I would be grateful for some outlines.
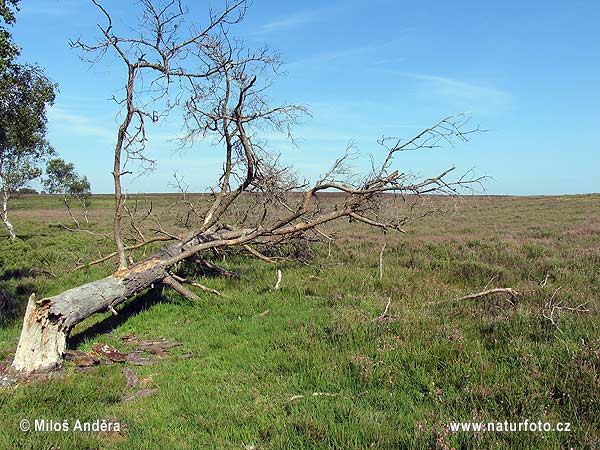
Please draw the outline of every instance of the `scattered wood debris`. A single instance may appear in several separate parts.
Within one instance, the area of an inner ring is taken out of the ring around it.
[[[95,351],[88,353],[82,351],[72,350],[67,350],[65,353],[65,359],[69,360],[74,362],[77,367],[81,368],[85,368],[92,367],[100,363],[100,359],[99,354]]]
[[[125,395],[121,398],[121,402],[128,402],[134,400],[138,398],[144,398],[149,397],[155,395],[158,391],[158,389],[144,389],[134,393]]]
[[[157,340],[139,340],[135,333],[132,332],[125,335],[120,338],[121,342],[136,347],[133,351],[121,351],[109,345],[105,344],[96,343],[92,345],[92,351],[86,352],[75,350],[68,350],[66,353],[66,359],[74,362],[77,367],[78,371],[84,371],[100,364],[105,361],[116,363],[124,363],[136,366],[146,366],[155,364],[160,361],[155,358],[150,358],[145,355],[149,354],[161,358],[169,355],[171,349],[183,344],[172,339],[167,339],[163,336],[159,336]],[[182,357],[189,358],[194,357],[191,353]]]
[[[97,343],[92,346],[93,351],[101,355],[107,359],[113,362],[119,362],[119,363],[127,361],[127,354],[119,351],[113,347],[105,344],[99,344]]]
[[[126,381],[126,386],[121,399],[121,402],[128,402],[138,398],[142,398],[149,397],[155,395],[159,390],[155,388],[146,388],[132,392],[128,392],[140,386],[140,381],[136,374],[128,367],[123,367],[122,372]],[[141,384],[144,385],[146,380],[144,380]]]
[[[164,336],[160,336],[158,340],[152,341],[151,340],[145,341],[138,341],[137,345],[140,350],[159,356],[163,356],[167,355],[171,348],[182,345],[180,343],[171,339],[167,340]]]
[[[136,366],[147,366],[156,364],[158,361],[155,359],[151,359],[143,356],[143,351],[135,351],[127,354],[127,363]]]
[[[135,332],[131,332],[121,337],[121,341],[124,343],[134,343],[138,341],[137,334],[136,336]]]
[[[121,351],[110,345],[98,343],[93,343],[91,351],[87,352],[79,350],[65,350],[65,359],[74,363],[76,373],[84,373],[92,371],[101,364],[112,363],[126,364],[132,366],[149,366],[159,363],[161,359],[169,355],[172,348],[183,345],[179,342],[160,336],[154,340],[139,340],[135,333],[132,332],[120,337],[121,342],[135,348],[129,351],[125,350]],[[12,354],[0,362],[0,387],[7,387],[37,381],[44,381],[67,374],[63,371],[55,371],[48,373],[35,374],[23,377],[11,370]],[[123,367],[122,372],[125,377],[127,385],[126,390],[130,390],[140,385],[140,381],[130,367]],[[145,389],[141,391],[124,395],[122,401],[130,401],[137,398],[148,397],[156,393],[158,389]],[[176,356],[179,358],[192,358],[197,355],[191,353]]]
[[[125,376],[126,382],[126,389],[129,388],[133,388],[139,385],[139,379],[131,369],[125,366],[122,370],[123,375]]]

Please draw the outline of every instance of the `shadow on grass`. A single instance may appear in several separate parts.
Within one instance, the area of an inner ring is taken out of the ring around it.
[[[20,268],[8,269],[4,270],[0,277],[0,281],[17,280],[26,277],[32,276],[36,272],[32,269],[27,267],[18,267]]]
[[[0,328],[7,328],[13,325],[18,321],[22,321],[25,310],[30,293],[34,291],[33,284],[28,282],[21,282],[17,284],[8,284],[0,281]]]
[[[164,302],[169,302],[162,294],[161,289],[156,288],[147,291],[129,300],[122,306],[118,310],[118,316],[111,315],[99,321],[82,331],[71,336],[68,340],[68,349],[75,349],[84,342],[100,335],[108,333],[123,324],[132,317],[138,314],[149,310],[153,305]]]

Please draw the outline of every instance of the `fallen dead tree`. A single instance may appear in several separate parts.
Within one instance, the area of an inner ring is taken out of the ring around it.
[[[36,301],[34,294],[30,297],[25,315],[21,336],[12,366],[15,370],[30,372],[52,370],[60,365],[66,348],[66,339],[71,329],[86,318],[96,313],[108,311],[129,298],[143,291],[154,284],[164,283],[172,287],[180,287],[179,292],[186,289],[175,280],[169,272],[169,268],[180,261],[199,251],[219,246],[233,245],[251,238],[256,234],[248,230],[241,230],[234,232],[229,231],[207,235],[197,236],[185,243],[179,243],[168,246],[156,255],[126,269],[122,269],[103,279],[70,289],[56,296],[46,298]]]
[[[143,15],[138,34],[133,37],[119,35],[107,10],[96,0],[92,0],[105,19],[99,43],[90,46],[79,41],[72,43],[94,62],[110,51],[122,61],[128,73],[124,99],[115,99],[123,109],[123,120],[118,130],[114,156],[115,208],[113,230],[116,251],[94,263],[116,259],[119,267],[112,275],[68,290],[58,295],[37,300],[33,294],[27,306],[21,334],[12,368],[24,374],[55,369],[61,365],[69,334],[73,327],[95,313],[110,311],[116,314],[116,306],[146,290],[165,286],[192,300],[199,296],[181,283],[188,280],[174,272],[181,261],[192,261],[223,276],[237,276],[207,260],[205,252],[238,248],[268,263],[274,259],[255,249],[283,247],[299,241],[331,239],[321,228],[324,224],[344,219],[384,230],[401,230],[406,223],[416,217],[410,205],[400,214],[397,208],[415,201],[423,194],[456,194],[461,188],[481,180],[464,177],[447,181],[453,167],[432,178],[422,179],[391,168],[394,159],[400,152],[436,148],[440,143],[464,140],[479,129],[464,130],[469,118],[459,116],[446,118],[407,141],[393,138],[379,141],[383,154],[382,161],[360,178],[347,165],[353,154],[349,148],[315,184],[299,183],[289,168],[280,165],[278,156],[268,152],[257,136],[266,127],[285,132],[306,109],[301,106],[270,106],[264,92],[270,83],[267,74],[277,74],[280,59],[265,49],[252,51],[238,41],[230,39],[228,27],[242,20],[247,5],[245,0],[227,1],[221,11],[211,11],[205,27],[188,26],[182,1],[141,0]],[[187,133],[184,142],[191,145],[201,138],[213,137],[224,148],[223,171],[208,206],[189,202],[182,188],[181,215],[185,233],[176,233],[163,226],[150,207],[138,216],[125,206],[127,199],[122,190],[122,177],[130,172],[123,168],[128,161],[137,160],[151,165],[144,152],[146,139],[145,121],[157,121],[176,106],[183,107]],[[132,251],[158,241],[173,241],[153,256],[134,263]],[[320,196],[331,191],[342,194],[327,202]],[[144,76],[152,78],[150,92],[142,81]],[[190,29],[191,36],[182,36],[177,30]],[[129,213],[130,225],[126,226],[123,211]],[[189,286],[201,288],[200,284],[191,281]]]

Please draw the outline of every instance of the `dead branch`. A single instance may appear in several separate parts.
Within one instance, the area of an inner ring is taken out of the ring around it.
[[[121,222],[124,200],[122,177],[129,172],[123,169],[128,161],[137,160],[146,171],[155,163],[145,155],[147,121],[155,122],[169,113],[179,100],[168,97],[175,79],[182,83],[192,83],[195,78],[206,79],[223,68],[230,61],[216,61],[205,57],[205,53],[226,36],[228,26],[242,20],[246,9],[246,0],[227,1],[219,14],[211,10],[209,25],[199,30],[185,24],[185,14],[180,1],[173,1],[160,7],[150,0],[141,1],[142,18],[137,28],[128,34],[120,35],[110,12],[97,0],[91,0],[105,18],[105,24],[98,24],[101,35],[100,41],[95,44],[87,44],[78,39],[70,44],[82,52],[82,58],[94,64],[110,52],[123,63],[127,76],[124,98],[114,100],[125,109],[117,134],[114,155],[113,170],[115,201],[115,210],[113,224],[113,231],[120,271],[128,266]],[[153,77],[149,86],[144,84],[144,76]],[[220,31],[221,35],[214,35]]]
[[[248,246],[247,244],[242,247],[245,249],[251,254],[256,257],[263,261],[269,263],[274,264],[277,262],[276,261],[262,254],[253,248],[249,245]]]
[[[240,277],[240,273],[232,271],[227,270],[199,256],[195,255],[193,258],[193,261],[206,268],[220,275],[225,277],[239,279]]]
[[[141,248],[156,242],[163,242],[173,240],[171,237],[165,236],[159,236],[137,244],[131,246],[125,247],[125,251],[129,251]],[[74,270],[79,270],[83,268],[91,266],[96,265],[109,260],[117,256],[117,251],[93,261],[89,263],[83,264],[76,266]]]
[[[166,276],[168,277],[163,278],[162,283],[170,287],[178,293],[188,299],[193,301],[197,301],[202,300],[197,295],[190,290],[185,287],[177,281],[171,276]]]
[[[542,315],[552,323],[552,325],[556,326],[557,330],[562,333],[562,331],[559,327],[555,315],[557,312],[564,311],[569,311],[582,313],[585,312],[589,312],[589,309],[585,306],[590,302],[585,302],[575,307],[570,307],[562,306],[563,299],[555,303],[555,298],[560,290],[562,289],[562,286],[555,289],[555,290],[545,306]]]
[[[207,293],[219,296],[223,296],[224,295],[220,292],[214,289],[205,286],[197,282],[192,281],[172,273],[170,273],[171,277],[173,278],[180,283],[184,283],[198,288]]]
[[[510,297],[514,299],[521,295],[521,293],[511,288],[497,288],[493,289],[485,290],[484,291],[477,293],[466,295],[458,300],[464,300],[475,299],[483,297],[494,294],[501,293],[509,294]]]
[[[94,236],[99,236],[103,238],[110,239],[110,236],[106,234],[102,233],[97,233],[90,230],[87,230],[80,227],[76,228],[72,228],[62,223],[58,224],[66,230],[72,232],[79,232],[88,234]]]

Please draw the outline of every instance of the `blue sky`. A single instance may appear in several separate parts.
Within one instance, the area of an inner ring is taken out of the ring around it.
[[[473,169],[476,174],[492,177],[485,187],[488,194],[564,194],[600,192],[600,1],[579,1],[411,1],[373,0],[353,1],[291,1],[255,0],[244,21],[234,32],[254,47],[267,43],[285,56],[287,76],[278,80],[271,94],[274,100],[306,104],[313,114],[294,129],[299,146],[295,147],[280,136],[269,134],[270,146],[300,173],[312,180],[324,171],[352,140],[365,157],[354,161],[356,171],[367,170],[367,154],[382,155],[375,141],[382,136],[409,137],[447,115],[466,112],[488,132],[474,137],[470,143],[425,152],[400,155],[395,164],[401,170],[431,176],[454,164],[461,173]],[[100,16],[88,0],[24,0],[12,33],[23,50],[23,60],[38,63],[61,88],[55,105],[49,112],[49,138],[62,157],[73,162],[91,180],[94,192],[111,192],[112,149],[116,134],[116,105],[108,100],[122,83],[123,67],[110,60],[90,68],[68,44],[69,39],[94,40]],[[194,191],[205,191],[215,180],[221,165],[218,150],[203,142],[180,153],[168,138],[180,133],[174,120],[153,131],[149,144],[150,156],[158,160],[157,170],[148,176],[128,180],[126,188],[130,193],[171,191],[170,181],[175,170]],[[106,0],[106,7],[124,19],[135,16],[136,8],[132,0]],[[195,2],[193,13],[201,24],[204,20],[202,2]]]

